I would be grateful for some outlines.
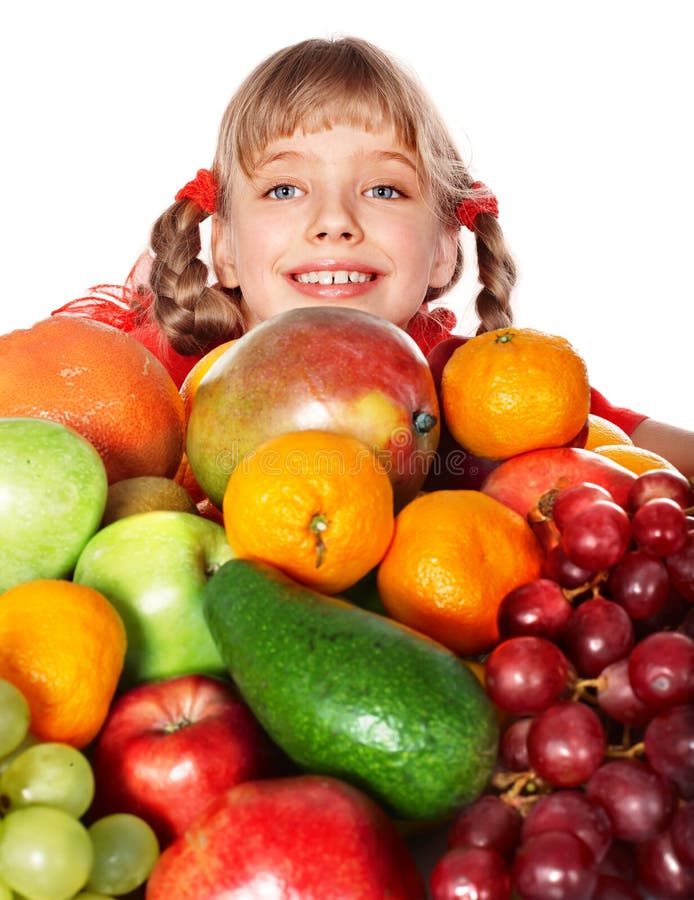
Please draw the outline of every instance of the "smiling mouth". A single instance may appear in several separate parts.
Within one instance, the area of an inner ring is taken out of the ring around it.
[[[349,271],[345,270],[331,271],[321,270],[301,273],[292,276],[293,280],[303,284],[319,284],[323,285],[357,283],[364,283],[369,282],[375,279],[375,274],[356,271]]]

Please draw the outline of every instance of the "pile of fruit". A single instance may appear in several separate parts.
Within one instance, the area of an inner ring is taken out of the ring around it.
[[[464,896],[490,900],[683,900],[694,895],[694,497],[691,483],[664,459],[635,448],[626,434],[590,412],[590,388],[584,361],[564,338],[514,327],[441,343],[426,359],[403,331],[363,312],[320,308],[283,313],[208,354],[177,389],[160,363],[126,333],[65,314],[0,338],[0,541],[0,898],[198,900],[225,895],[319,900],[449,900]]]

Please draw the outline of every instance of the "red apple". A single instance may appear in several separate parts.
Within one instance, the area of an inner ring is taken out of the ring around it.
[[[219,797],[185,833],[162,853],[148,881],[145,900],[196,900],[200,898],[245,897],[299,898],[306,900],[424,900],[425,889],[410,851],[384,811],[363,792],[333,777],[311,775],[242,783]]]
[[[184,831],[215,797],[240,782],[277,774],[283,764],[279,752],[230,683],[202,675],[186,675],[140,685],[122,694],[115,702],[95,744],[93,760],[96,788],[94,811],[97,815],[124,812],[139,815],[149,823],[164,847]]]
[[[630,488],[637,477],[634,473],[617,463],[590,450],[577,447],[542,448],[517,455],[502,462],[488,475],[482,486],[482,491],[500,501],[526,518],[546,493],[584,482],[591,482],[606,489],[617,504],[625,508]]]
[[[386,320],[356,309],[314,307],[289,310],[266,320],[235,342],[210,368],[201,381],[194,400],[187,429],[187,456],[198,484],[215,505],[220,508],[229,476],[241,459],[262,441],[290,431],[317,429],[350,434],[372,447],[387,469],[393,485],[396,509],[401,507],[420,491],[438,443],[440,410],[432,375],[423,354],[409,334]]]

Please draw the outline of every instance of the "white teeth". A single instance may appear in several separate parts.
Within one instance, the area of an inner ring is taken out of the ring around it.
[[[356,283],[364,283],[373,279],[373,275],[361,272],[341,270],[333,272],[325,270],[301,273],[294,276],[294,279],[301,283],[310,284],[320,283],[322,285]]]

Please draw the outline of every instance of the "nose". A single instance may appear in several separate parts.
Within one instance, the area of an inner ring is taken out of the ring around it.
[[[317,203],[308,231],[308,239],[321,243],[327,243],[331,241],[355,243],[363,239],[363,232],[354,206],[350,201],[343,197],[335,195],[321,197]]]

